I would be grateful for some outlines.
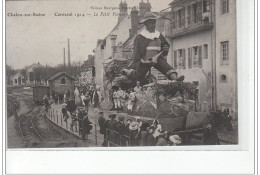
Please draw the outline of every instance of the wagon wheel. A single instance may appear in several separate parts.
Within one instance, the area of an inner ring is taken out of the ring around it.
[[[100,109],[105,110],[111,110],[113,108],[113,104],[109,99],[105,99],[101,101],[98,105]]]

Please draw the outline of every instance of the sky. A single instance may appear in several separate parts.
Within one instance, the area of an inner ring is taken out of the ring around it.
[[[66,48],[66,61],[67,59],[67,40],[70,39],[70,48],[71,62],[87,60],[87,56],[93,53],[98,39],[104,39],[111,31],[117,23],[118,17],[113,15],[107,16],[93,16],[94,13],[109,12],[111,13],[120,11],[117,9],[109,9],[105,10],[103,6],[110,7],[118,7],[121,0],[25,0],[23,1],[6,1],[6,64],[11,65],[14,69],[19,69],[32,64],[40,62],[43,65],[53,65],[63,64],[63,48]],[[152,7],[152,11],[160,11],[169,7],[168,4],[174,0],[150,0]],[[141,0],[126,0],[128,7],[138,6]],[[72,13],[74,16],[55,16],[55,13]],[[26,14],[32,14],[34,13],[46,14],[43,16],[24,16]],[[85,14],[85,16],[76,17],[75,14]],[[10,16],[17,13],[23,15],[23,16]],[[91,7],[101,8],[103,9],[91,9]],[[127,13],[131,13],[129,9]]]

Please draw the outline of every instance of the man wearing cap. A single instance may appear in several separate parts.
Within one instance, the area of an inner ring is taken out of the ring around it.
[[[158,70],[163,74],[168,77],[168,79],[172,80],[183,81],[184,76],[179,77],[176,71],[167,63],[166,58],[168,54],[169,50],[169,44],[165,38],[159,31],[155,30],[156,26],[156,20],[157,18],[155,14],[151,12],[146,12],[143,19],[139,22],[145,25],[145,28],[136,37],[134,42],[134,46],[133,55],[134,55],[133,64],[135,72],[135,79],[143,84],[145,83],[145,77],[147,73],[151,68],[152,66]]]

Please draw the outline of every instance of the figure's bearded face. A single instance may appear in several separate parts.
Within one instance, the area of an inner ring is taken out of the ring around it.
[[[154,33],[155,32],[156,24],[156,20],[152,19],[148,19],[150,20],[145,21],[145,23],[144,23],[146,27],[146,28],[150,33]]]

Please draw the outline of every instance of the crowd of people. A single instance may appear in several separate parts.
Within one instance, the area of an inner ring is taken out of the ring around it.
[[[89,119],[88,116],[89,108],[90,104],[93,104],[94,109],[97,108],[98,104],[99,103],[101,99],[101,95],[100,90],[98,87],[94,87],[87,90],[81,91],[81,92],[76,88],[75,93],[71,93],[68,89],[62,96],[61,94],[63,93],[58,93],[54,91],[52,92],[52,96],[49,98],[46,96],[43,98],[46,110],[47,112],[50,108],[51,103],[62,103],[62,108],[61,110],[64,122],[68,122],[68,119],[71,118],[70,129],[71,130],[73,130],[74,126],[76,126],[78,121],[78,123],[79,133],[84,141],[87,139],[87,135],[91,133],[90,132],[92,128],[92,124]],[[77,129],[77,127],[74,128]]]
[[[88,117],[90,104],[93,108],[93,111],[98,123],[100,130],[100,134],[104,135],[104,140],[101,146],[157,146],[178,145],[185,144],[186,141],[183,141],[183,135],[173,135],[164,130],[158,120],[156,119],[150,124],[144,120],[143,121],[138,117],[133,120],[133,118],[126,118],[119,114],[111,114],[107,116],[109,117],[104,117],[104,113],[98,108],[98,104],[101,100],[102,97],[99,88],[92,88],[87,91],[80,91],[76,89],[72,97],[71,98],[68,90],[64,95],[63,102],[61,111],[63,115],[63,120],[68,123],[68,118],[71,118],[70,129],[73,130],[74,126],[78,124],[79,133],[84,141],[88,138],[88,134],[90,134],[92,127],[92,123]],[[142,86],[140,86],[140,82],[138,82],[135,88],[131,89],[127,92],[123,90],[119,87],[118,91],[114,91],[113,96],[114,104],[114,108],[118,110],[122,109],[123,105],[127,105],[128,113],[132,113],[135,103],[136,99],[136,95],[142,91]],[[212,134],[211,132],[207,138],[210,138],[209,144],[215,144],[217,136],[211,138]],[[44,98],[45,105],[47,110],[50,106],[48,98]],[[227,109],[224,113],[229,116]]]
[[[138,116],[135,120],[127,119],[123,115],[116,116],[116,114],[112,114],[108,115],[108,119],[106,120],[103,112],[99,112],[99,117],[98,121],[100,128],[100,134],[104,134],[104,141],[102,146],[160,146],[181,145],[182,141],[181,137],[177,135],[170,135],[167,131],[163,130],[161,125],[158,120],[154,120],[151,126],[148,122],[142,121]]]

